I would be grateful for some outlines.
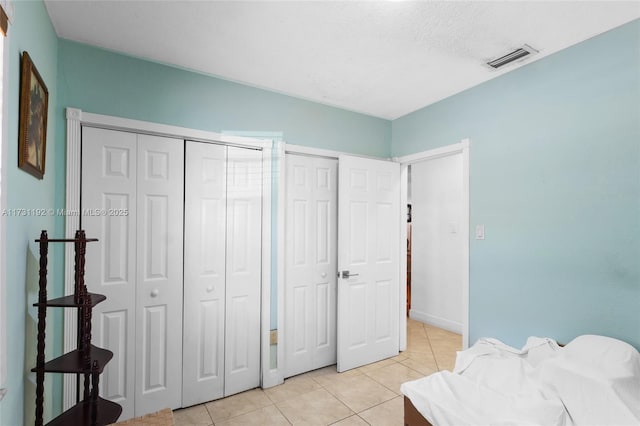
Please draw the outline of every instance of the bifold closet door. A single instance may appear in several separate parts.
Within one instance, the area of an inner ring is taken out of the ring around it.
[[[230,395],[259,386],[260,382],[261,220],[262,151],[188,141],[186,145],[185,204],[185,252],[183,406],[188,406]]]
[[[183,406],[189,406],[220,398],[224,396],[224,342],[225,318],[226,217],[226,146],[187,141],[186,146],[185,161],[188,166],[185,171],[185,226],[184,321],[185,325],[183,359]]]
[[[97,214],[83,214],[81,220],[88,237],[97,237],[100,242],[87,244],[85,281],[90,292],[103,294],[108,298],[93,309],[92,340],[94,345],[112,350],[113,357],[106,367],[100,381],[101,396],[120,404],[123,409],[121,419],[134,417],[135,372],[136,252],[136,225],[137,209],[136,196],[137,134],[84,127],[82,131],[82,170],[81,203],[83,212]],[[120,211],[121,215],[101,215],[102,208]]]
[[[227,220],[226,297],[225,356],[225,397],[260,385],[260,338],[261,298],[262,196],[262,151],[232,147],[228,147],[227,166]]]
[[[176,408],[180,407],[182,352],[174,350],[175,343],[182,341],[183,226],[184,144],[182,140],[117,131],[84,127],[82,137],[82,226],[90,237],[98,237],[101,242],[87,245],[86,281],[90,291],[107,295],[107,300],[95,307],[92,331],[94,344],[112,350],[115,356],[107,366],[101,380],[101,395],[124,406],[121,420],[159,410],[165,407]]]

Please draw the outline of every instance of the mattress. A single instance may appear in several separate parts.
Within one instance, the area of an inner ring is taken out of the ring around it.
[[[622,341],[602,336],[580,336],[562,348],[552,339],[531,337],[522,349],[513,348],[495,339],[482,339],[466,351],[458,352],[454,372],[444,371],[402,385],[401,390],[425,418],[434,425],[556,425],[560,426],[601,425],[640,425],[640,354],[631,346]]]

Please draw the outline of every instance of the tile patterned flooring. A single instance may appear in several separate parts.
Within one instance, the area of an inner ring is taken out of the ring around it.
[[[400,393],[400,386],[403,382],[416,379],[440,370],[451,370],[455,363],[456,351],[461,350],[461,336],[444,330],[409,319],[407,325],[407,350],[394,357],[338,374],[334,365],[286,379],[284,384],[267,389],[255,389],[204,404],[174,411],[175,426],[268,425],[332,425],[341,426],[362,425],[403,426],[403,399]]]

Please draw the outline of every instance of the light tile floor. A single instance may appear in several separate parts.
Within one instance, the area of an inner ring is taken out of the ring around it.
[[[407,350],[392,358],[338,374],[334,365],[289,378],[281,385],[267,389],[254,389],[233,396],[192,407],[174,411],[175,426],[245,425],[249,426],[292,425],[337,425],[341,426],[360,425],[403,426],[403,399],[400,393],[400,383],[419,378],[437,371],[446,369],[451,370],[455,363],[456,351],[461,350],[461,336],[450,332],[409,319],[407,325]]]

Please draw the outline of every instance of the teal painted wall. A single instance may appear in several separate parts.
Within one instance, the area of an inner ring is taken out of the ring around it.
[[[409,154],[471,138],[471,224],[485,223],[488,239],[471,242],[471,339],[489,335],[519,346],[529,334],[549,335],[565,341],[580,333],[600,333],[620,337],[639,347],[640,265],[640,23],[636,21],[392,122],[349,112],[98,49],[56,38],[42,1],[15,3],[15,18],[9,36],[9,145],[7,162],[7,208],[63,208],[65,195],[65,106],[71,106],[92,112],[212,131],[274,132],[290,143],[378,156]],[[28,424],[32,409],[33,376],[29,372],[35,352],[35,310],[27,307],[36,299],[38,250],[34,240],[42,228],[60,236],[64,231],[64,217],[7,217],[7,263],[6,278],[8,349],[8,394],[0,404],[0,425]],[[27,49],[48,85],[50,95],[46,179],[39,181],[17,168],[19,53]],[[50,263],[51,298],[63,294],[63,254],[61,248],[53,248]],[[48,335],[48,357],[60,354],[62,345],[62,311],[52,311]],[[60,377],[47,378],[47,406],[48,416],[61,410]]]
[[[479,223],[486,226],[486,240],[470,242],[470,343],[483,336],[496,337],[520,347],[529,335],[552,336],[565,343],[580,333],[603,334],[623,339],[640,348],[640,21],[635,21],[396,120],[392,124],[392,152],[394,156],[418,152],[458,142],[467,137],[472,140],[470,152],[470,182],[471,230]]]
[[[64,106],[70,106],[89,112],[154,122],[210,131],[240,134],[247,136],[265,135],[294,144],[375,156],[388,157],[391,139],[391,121],[318,104],[188,71],[115,53],[66,40],[59,40],[58,77],[60,92],[59,137],[64,138]],[[271,328],[277,328],[276,294],[275,281],[273,278]],[[277,238],[273,243],[272,271],[275,278],[277,257]],[[272,212],[276,212],[278,195],[275,178]],[[273,214],[272,234],[277,236],[277,218]]]
[[[6,180],[6,209],[44,209],[64,207],[58,203],[57,191],[64,186],[64,179],[59,179],[64,173],[64,165],[60,152],[64,153],[65,141],[56,137],[57,71],[57,57],[58,41],[43,2],[14,2],[15,10],[14,19],[9,28],[8,49],[9,66],[8,103],[8,157],[2,160],[7,168]],[[34,241],[43,229],[48,230],[50,235],[60,235],[63,231],[63,219],[48,214],[44,216],[7,216],[5,246],[7,255],[5,276],[2,284],[6,286],[7,379],[3,385],[10,390],[0,405],[0,424],[11,426],[33,423],[35,400],[35,375],[28,370],[35,366],[37,311],[31,305],[37,298],[39,249]],[[47,85],[49,93],[49,115],[47,135],[46,166],[44,180],[39,180],[17,168],[20,61],[22,51],[27,51]],[[49,311],[47,318],[47,358],[59,355],[62,349],[61,335],[62,325],[61,311]],[[63,251],[59,248],[53,248],[50,253],[49,272],[49,296],[55,297],[63,293]],[[61,395],[51,390],[60,387],[61,379],[58,375],[48,375],[45,382],[45,413],[47,419],[61,410]]]
[[[60,105],[78,108],[90,112],[217,132],[228,130],[244,132],[280,132],[287,143],[388,157],[391,138],[391,125],[389,121],[318,104],[188,71],[126,56],[65,40],[59,40],[59,59]]]

